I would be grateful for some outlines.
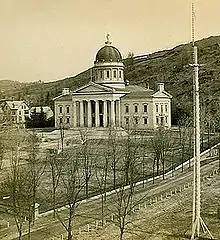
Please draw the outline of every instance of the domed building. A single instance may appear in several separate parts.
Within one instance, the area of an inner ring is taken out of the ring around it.
[[[55,105],[55,126],[58,127],[62,125],[67,128],[101,128],[105,128],[111,126],[126,128],[131,128],[144,129],[155,128],[162,125],[167,127],[171,127],[171,102],[172,96],[164,90],[164,83],[158,83],[158,90],[156,91],[136,85],[130,85],[124,78],[124,66],[121,53],[115,46],[114,48],[107,35],[107,40],[104,45],[97,53],[95,58],[93,70],[94,76],[94,80],[88,84],[80,88],[70,92],[69,89],[64,89],[62,94],[54,99]]]

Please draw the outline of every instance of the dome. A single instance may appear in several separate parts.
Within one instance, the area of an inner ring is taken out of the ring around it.
[[[106,45],[100,49],[96,55],[95,62],[95,63],[102,62],[120,62],[122,61],[122,57],[121,54],[118,49],[111,45],[108,44]]]

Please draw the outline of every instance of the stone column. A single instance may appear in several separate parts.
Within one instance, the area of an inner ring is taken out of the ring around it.
[[[77,109],[76,111],[77,106],[76,101],[73,101],[72,106],[73,104],[73,126],[74,128],[77,127]]]
[[[84,127],[84,111],[83,106],[83,102],[81,99],[80,104],[80,127]]]
[[[89,99],[88,104],[88,127],[92,127],[92,122],[91,109],[91,102]]]
[[[121,110],[120,105],[121,107],[120,102],[120,100],[118,100],[118,125],[120,128],[121,124]]]
[[[103,115],[103,126],[106,127],[107,127],[107,101],[105,101],[107,100],[103,101],[103,106],[104,110]]]
[[[111,121],[111,125],[114,126],[115,126],[115,102],[113,99],[111,102],[111,116],[110,117]]]
[[[95,126],[98,127],[100,126],[99,109],[99,102],[97,99],[95,102]]]

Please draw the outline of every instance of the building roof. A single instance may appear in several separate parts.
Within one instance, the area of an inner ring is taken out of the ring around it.
[[[68,101],[72,101],[72,94],[71,93],[67,95],[61,95],[54,98],[53,99],[53,100],[57,100]]]
[[[109,44],[108,44],[104,46],[97,52],[95,60],[95,63],[102,62],[120,62],[122,61],[122,57],[121,54],[117,48]]]
[[[11,109],[17,109],[25,102],[23,101],[6,101],[6,103],[10,108]]]
[[[122,97],[124,99],[132,99],[149,98],[153,96],[151,95],[153,95],[155,91],[154,90],[145,88],[141,86],[135,85],[129,85],[125,87],[124,91],[128,92],[130,92]]]

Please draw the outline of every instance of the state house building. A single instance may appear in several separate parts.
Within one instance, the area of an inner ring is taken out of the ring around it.
[[[63,126],[66,128],[85,128],[106,127],[113,126],[125,128],[151,129],[160,126],[171,127],[171,100],[172,96],[164,90],[164,83],[158,83],[158,89],[155,91],[151,89],[136,85],[129,85],[127,81],[124,78],[124,65],[122,61],[122,56],[118,49],[112,45],[108,38],[105,44],[97,53],[95,58],[93,70],[95,75],[94,80],[88,84],[78,89],[71,91],[67,88],[63,89],[62,95],[54,98],[55,106],[55,127]]]

